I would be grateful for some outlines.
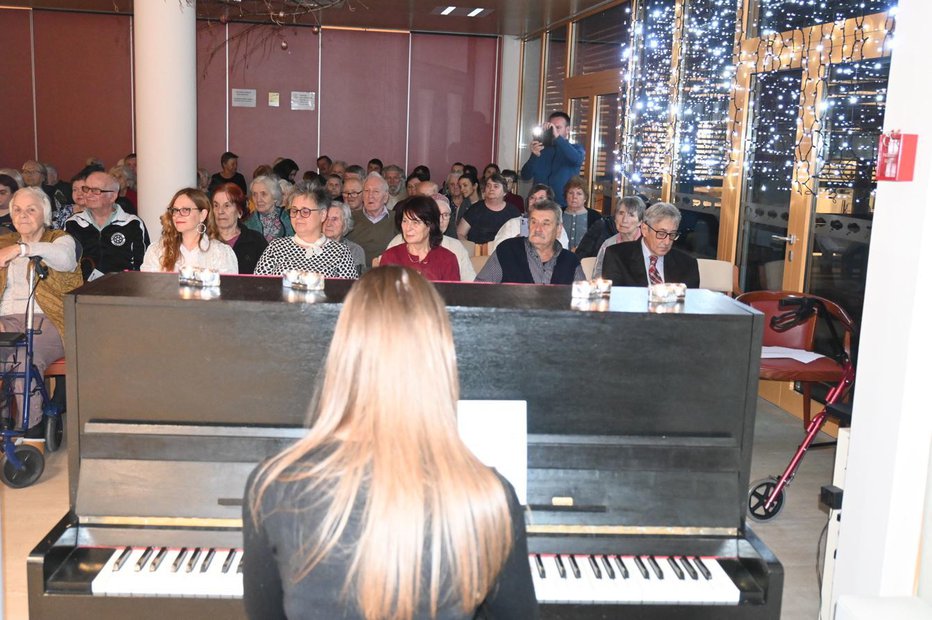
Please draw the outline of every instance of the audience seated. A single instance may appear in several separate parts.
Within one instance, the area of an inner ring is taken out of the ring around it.
[[[298,164],[293,159],[283,158],[274,165],[272,169],[272,173],[281,180],[285,180],[293,184],[299,168]]]
[[[247,212],[245,196],[237,184],[229,183],[217,187],[212,196],[212,213],[216,223],[220,240],[230,246],[237,258],[239,274],[253,274],[258,260],[269,243],[261,233],[247,227],[242,223]]]
[[[363,181],[353,178],[345,181],[342,186],[342,200],[350,209],[353,214],[354,218],[357,218],[363,207]]]
[[[222,170],[212,175],[208,189],[211,193],[216,187],[228,182],[232,182],[239,186],[244,194],[248,193],[246,181],[242,174],[238,172],[238,155],[228,151],[222,154],[220,160]],[[261,174],[257,171],[253,176],[254,178]]]
[[[316,161],[318,170],[317,171],[320,176],[325,176],[330,173],[330,169],[332,165],[332,160],[329,156],[325,155],[320,155]]]
[[[317,272],[333,278],[357,278],[358,273],[350,252],[345,245],[329,240],[322,232],[322,224],[331,201],[324,189],[312,185],[302,183],[295,187],[287,204],[287,212],[294,226],[294,236],[273,239],[261,256],[255,270],[256,275],[280,275],[290,270]]]
[[[645,204],[639,196],[627,196],[618,201],[613,208],[613,216],[611,220],[604,218],[590,228],[580,247],[590,242],[597,243],[606,232],[609,236],[602,241],[597,254],[597,258],[593,273],[594,278],[601,277],[602,267],[605,252],[607,248],[618,243],[637,240],[641,237],[640,226],[644,216]],[[577,249],[577,256],[583,257],[582,253]],[[617,231],[615,234],[610,233],[611,229]]]
[[[344,181],[341,177],[335,174],[328,174],[326,180],[324,187],[332,200],[340,200],[342,194]]]
[[[688,288],[699,288],[699,273],[697,260],[688,254],[673,247],[673,243],[680,235],[678,229],[681,219],[680,211],[673,204],[660,202],[653,205],[645,211],[644,220],[640,225],[642,237],[638,240],[615,244],[606,249],[602,269],[602,277],[612,280],[614,286],[645,286],[660,282],[685,283]]]
[[[438,205],[430,196],[412,195],[396,205],[394,212],[396,224],[402,231],[404,243],[389,248],[381,256],[379,266],[396,265],[413,268],[432,281],[460,281],[460,272],[456,256],[442,245],[444,236],[440,227],[440,213]]]
[[[366,257],[366,264],[371,265],[373,260],[381,255],[387,247],[389,242],[396,233],[395,221],[390,217],[387,207],[389,199],[389,187],[385,179],[377,173],[370,173],[367,177],[363,187],[363,204],[362,209],[354,214],[354,228],[346,237],[363,247]]]
[[[37,187],[43,190],[49,198],[53,214],[59,210],[61,206],[60,200],[56,195],[56,189],[47,183],[48,176],[46,166],[40,162],[33,160],[28,160],[23,164],[22,171],[22,178],[26,187]]]
[[[494,174],[486,181],[485,192],[485,199],[471,206],[457,227],[458,237],[462,240],[468,240],[478,244],[487,243],[494,240],[496,234],[505,222],[521,215],[518,210],[505,202],[505,180],[500,174]]]
[[[368,173],[361,165],[355,164],[347,167],[344,173],[343,177],[343,181],[348,180],[346,179],[354,178],[362,182],[365,178]]]
[[[61,179],[56,167],[47,163],[45,164],[47,175],[47,183],[54,191],[55,196],[61,207],[70,202],[71,188],[71,184]],[[135,172],[127,174],[132,176],[133,182],[129,187],[135,188]],[[133,188],[132,196],[130,199],[135,205],[135,192]],[[53,220],[56,214],[53,211]]]
[[[20,188],[16,181],[8,175],[4,174],[0,174],[0,226],[4,227],[9,230],[13,229],[12,219],[10,213],[10,204],[13,196]]]
[[[342,178],[343,178],[348,164],[342,160],[335,160],[331,165],[329,171],[330,174],[336,174]]]
[[[452,252],[456,257],[459,268],[460,280],[466,282],[474,281],[476,275],[470,254],[459,239],[444,235],[441,243],[442,247]],[[440,215],[439,221],[441,229],[447,226],[451,219],[452,212],[450,204],[446,197],[438,193],[434,193],[431,197],[437,204]],[[403,236],[399,233],[391,241],[388,247],[392,248],[405,242]],[[419,184],[419,194],[426,195],[425,191],[434,186],[433,182],[429,181]]]
[[[128,188],[129,170],[121,165],[112,167],[108,173],[118,182],[119,186],[118,194],[115,202],[127,213],[135,215],[137,214],[136,204],[127,197]]]
[[[71,200],[60,209],[58,213],[53,215],[52,228],[56,230],[63,230],[67,219],[76,213],[79,213],[85,209],[86,203],[83,187],[86,183],[87,176],[93,171],[86,167],[74,176],[71,181]]]
[[[323,233],[330,240],[341,243],[348,248],[360,275],[368,269],[363,248],[345,237],[353,228],[354,220],[349,206],[339,201],[332,201],[323,224]]]
[[[497,164],[493,163],[489,163],[484,169],[482,178],[483,184],[494,174],[501,175],[501,169]]]
[[[569,242],[569,249],[575,252],[582,239],[591,226],[601,219],[599,213],[587,207],[588,197],[588,191],[582,177],[572,177],[565,183],[564,196],[566,207],[563,214],[563,226],[566,231]]]
[[[271,176],[258,176],[251,183],[251,197],[256,210],[248,216],[244,222],[245,226],[261,233],[269,242],[274,239],[290,236],[294,234],[292,223],[288,215],[280,205],[283,199],[283,193],[277,179]]]
[[[237,258],[232,248],[220,239],[215,220],[211,210],[211,201],[202,190],[194,188],[185,188],[175,193],[165,213],[160,217],[162,232],[159,240],[148,247],[140,271],[163,272],[177,272],[183,267],[211,268],[225,274],[239,274]]]
[[[86,205],[84,210],[71,216],[65,223],[65,230],[81,245],[83,252],[82,268],[84,279],[90,281],[106,273],[127,270],[139,270],[149,243],[149,236],[144,223],[134,215],[125,213],[119,205],[115,205],[119,185],[115,179],[105,172],[93,172],[87,178],[82,188]]]
[[[519,212],[524,213],[525,211],[525,203],[521,196],[513,192],[517,188],[518,178],[518,174],[513,170],[506,169],[501,173],[506,182],[506,190],[505,201],[516,208]]]
[[[476,282],[546,284],[571,284],[576,280],[586,279],[578,257],[563,248],[557,240],[562,224],[562,211],[558,204],[548,199],[534,203],[528,210],[529,226],[529,236],[506,239],[499,244],[477,276]]]
[[[375,158],[371,158],[367,164],[366,174],[373,172],[376,172],[382,174],[383,170],[383,163],[381,159]]]
[[[64,294],[81,285],[82,279],[78,265],[79,251],[73,238],[64,232],[50,229],[52,209],[47,195],[38,187],[26,187],[15,191],[10,202],[15,232],[0,238],[0,331],[23,333],[26,329],[26,305],[29,299],[28,264],[32,257],[40,257],[49,275],[37,282],[35,291],[34,324],[36,328],[33,344],[33,363],[41,374],[50,363],[64,356],[62,337],[64,333]],[[30,397],[30,415],[29,426],[36,431],[27,436],[41,436],[42,398],[34,389]],[[5,369],[18,350],[14,348],[3,348],[3,362]],[[21,380],[15,389],[18,412],[23,412],[22,387]],[[22,426],[22,419],[15,420],[17,428]]]
[[[463,199],[463,205],[458,207],[457,220],[457,226],[473,204],[476,204],[482,200],[479,194],[479,181],[474,171],[467,169],[460,175],[459,182],[461,192]]]

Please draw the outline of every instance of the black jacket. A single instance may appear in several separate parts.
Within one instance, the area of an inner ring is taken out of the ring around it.
[[[614,286],[648,286],[648,281],[640,239],[633,241],[620,243],[609,247],[605,253],[602,272],[602,277],[611,280]],[[664,281],[672,283],[685,283],[688,288],[699,288],[699,273],[697,259],[674,247],[664,257]]]

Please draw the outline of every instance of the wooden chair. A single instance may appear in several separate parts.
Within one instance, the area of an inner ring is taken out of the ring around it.
[[[790,307],[780,308],[779,304],[782,299],[811,298],[821,302],[829,316],[822,319],[833,321],[843,329],[837,357],[851,359],[851,342],[855,327],[853,320],[840,306],[824,298],[797,292],[777,291],[753,291],[738,296],[736,300],[746,304],[765,314],[763,346],[779,346],[810,351],[814,351],[818,314],[813,314],[804,322],[785,331],[777,331],[773,326],[773,319],[794,310]],[[819,383],[836,384],[844,377],[844,367],[841,360],[830,357],[824,357],[809,363],[805,363],[787,358],[769,358],[761,360],[759,379],[778,381],[798,381],[802,386],[804,427],[808,427],[811,417],[811,393],[813,384]]]
[[[487,261],[488,261],[489,257],[488,255],[471,255],[470,258],[471,261],[476,274],[478,274],[484,266]]]
[[[476,245],[474,242],[467,240],[462,240],[461,238],[461,242],[466,250],[469,256],[473,256],[477,255],[476,249]]]

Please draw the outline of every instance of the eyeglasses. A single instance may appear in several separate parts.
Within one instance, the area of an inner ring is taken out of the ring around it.
[[[190,215],[195,208],[193,207],[184,207],[178,208],[168,207],[167,212],[172,216],[180,214],[181,215],[186,216]]]
[[[117,190],[111,190],[93,187],[90,187],[85,185],[80,188],[83,193],[94,195],[94,196],[98,196],[103,193],[113,193]]]
[[[669,237],[674,241],[678,240],[681,236],[681,233],[679,231],[669,232],[666,231],[653,229],[650,225],[644,222],[645,226],[652,231],[653,231],[658,240],[663,240]]]
[[[451,212],[441,212],[440,214],[440,218],[442,219],[447,218],[448,220],[451,216]]]
[[[362,191],[343,191],[342,194],[344,196],[352,197],[354,198],[362,194]]]
[[[313,209],[307,208],[301,208],[299,209],[295,208],[293,209],[289,209],[289,214],[292,219],[299,217],[304,218],[308,218],[312,213],[323,210],[320,208]]]

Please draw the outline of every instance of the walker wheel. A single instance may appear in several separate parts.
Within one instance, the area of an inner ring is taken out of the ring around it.
[[[777,477],[770,477],[753,483],[748,495],[748,505],[749,515],[754,521],[765,522],[774,518],[780,513],[784,506],[785,494],[785,486],[768,509],[766,506],[767,501],[771,496],[778,483]]]
[[[17,469],[5,453],[0,461],[3,483],[12,488],[25,488],[36,482],[43,473],[45,462],[43,455],[37,448],[29,445],[19,445],[14,448],[15,457],[20,461],[21,467]]]
[[[46,443],[45,448],[47,452],[52,453],[58,451],[61,445],[63,436],[63,421],[60,415],[46,415],[43,420],[44,428],[44,435]]]

